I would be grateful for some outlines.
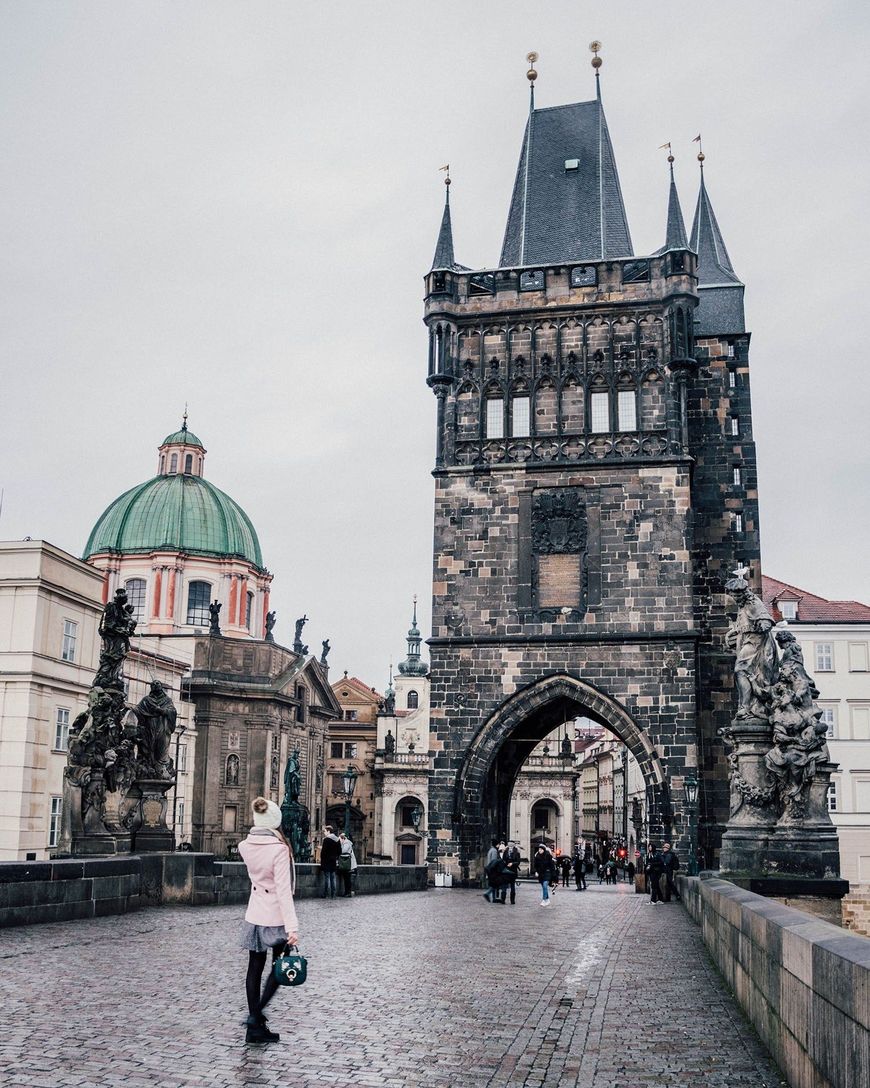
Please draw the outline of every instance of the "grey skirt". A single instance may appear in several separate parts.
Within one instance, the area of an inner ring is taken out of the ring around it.
[[[256,952],[265,952],[277,945],[284,945],[287,940],[287,933],[284,926],[266,926],[254,924],[243,919],[240,932],[240,944],[242,948]]]

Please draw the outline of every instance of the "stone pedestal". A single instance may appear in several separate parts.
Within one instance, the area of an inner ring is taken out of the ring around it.
[[[166,824],[167,801],[166,794],[174,785],[174,779],[139,779],[132,786],[130,796],[135,794],[137,798],[134,803],[135,817],[133,836],[133,848],[136,853],[142,853],[158,851],[174,851],[174,832]]]
[[[118,850],[115,837],[104,824],[101,817],[101,798],[104,785],[102,770],[93,767],[84,778],[84,785],[65,774],[63,785],[62,829],[59,845],[59,853],[80,856],[99,856],[114,855]],[[129,836],[126,847],[129,851]]]
[[[766,860],[776,822],[776,814],[773,808],[773,793],[764,759],[772,744],[772,729],[767,719],[748,717],[734,719],[727,730],[722,730],[723,739],[729,747],[730,781],[730,817],[723,836],[720,857],[720,869],[723,874],[740,872],[761,873],[766,871]]]
[[[804,803],[798,813],[791,812],[788,807],[779,819],[767,853],[765,872],[771,875],[777,874],[826,880],[839,878],[840,866],[838,835],[828,810],[828,792],[831,775],[838,765],[831,762],[818,763]]]

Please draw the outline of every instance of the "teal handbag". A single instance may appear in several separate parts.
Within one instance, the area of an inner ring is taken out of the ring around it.
[[[288,945],[283,954],[275,959],[273,966],[273,975],[277,983],[281,985],[294,986],[302,985],[306,980],[307,976],[307,959],[300,954],[297,945]]]

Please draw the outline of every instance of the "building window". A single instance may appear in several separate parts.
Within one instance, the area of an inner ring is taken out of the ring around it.
[[[833,781],[829,783],[828,792],[828,811],[833,812],[837,811],[838,807],[838,803],[837,784]]]
[[[418,809],[418,805],[414,803],[403,803],[401,806],[401,827],[414,827],[414,817]]]
[[[280,748],[280,735],[276,733],[277,734],[272,734],[271,743],[271,747],[273,752],[278,752]]]
[[[278,755],[273,755],[271,758],[270,781],[270,789],[274,791],[278,789],[279,775],[279,759]]]
[[[870,740],[870,705],[854,705],[850,707],[851,713],[851,740]]]
[[[408,692],[407,699],[407,709],[417,709],[419,705],[419,698],[417,690],[412,690]]]
[[[209,608],[211,593],[211,584],[201,581],[194,581],[189,584],[186,624],[200,627],[209,626],[210,620]]]
[[[729,389],[735,389],[737,384],[736,379],[737,377],[735,369],[728,369],[728,385]]]
[[[185,803],[183,798],[179,798],[176,802],[176,820],[175,818],[176,825],[179,829],[181,835],[184,823],[184,815]]]
[[[736,486],[740,486],[742,483],[742,473],[740,467],[733,467],[733,484]]]
[[[187,744],[179,744],[177,754],[178,764],[177,769],[180,774],[186,774],[187,770]]]
[[[66,751],[68,747],[68,739],[70,720],[70,713],[69,709],[63,708],[56,708],[54,750],[59,751]]]
[[[251,629],[254,601],[254,594],[248,591],[246,601],[245,626],[249,632]]]
[[[343,758],[343,742],[331,742],[330,747],[330,758],[337,759]]]
[[[239,755],[231,754],[226,758],[225,773],[225,786],[239,786],[240,762]],[[235,828],[230,829],[235,831]]]
[[[789,621],[793,621],[797,619],[798,615],[798,602],[791,600],[782,600],[778,602],[778,608],[783,619]]]
[[[735,354],[735,348],[733,343],[727,343],[727,355],[729,358],[733,358]]]
[[[618,390],[618,431],[623,432],[632,432],[637,430],[636,396],[634,390]]]
[[[66,662],[75,662],[77,634],[77,623],[73,621],[64,619],[63,624],[63,632],[61,656],[62,660]]]
[[[356,742],[346,742],[344,745],[344,758],[351,759],[357,758],[358,747]]]
[[[60,836],[62,812],[62,797],[57,796],[53,796],[51,800],[48,844],[49,848],[58,846]]]
[[[743,532],[743,517],[741,513],[732,513],[732,523],[734,532],[739,534]]]
[[[822,711],[820,719],[827,727],[826,737],[831,738],[836,738],[836,709],[832,706],[822,707]]]
[[[237,829],[238,806],[234,805],[225,805],[223,813],[223,831],[226,833],[235,833]]]
[[[513,396],[512,403],[512,430],[511,432],[514,437],[528,437],[530,433],[530,400],[528,396]]]
[[[834,659],[833,644],[829,642],[819,642],[815,644],[815,665],[816,671],[834,671]]]
[[[145,618],[146,599],[146,580],[138,578],[134,578],[126,580],[125,587],[129,603],[133,608],[133,616],[139,623]]]
[[[534,830],[549,830],[549,810],[545,807],[538,806],[534,810]]]
[[[502,439],[504,436],[504,412],[503,401],[500,399],[490,398],[486,400],[486,424],[485,437],[488,439]]]
[[[172,453],[170,459],[170,473],[176,473],[178,469],[178,453]]]
[[[355,710],[345,710],[343,714],[344,721],[356,721],[359,713]]]
[[[590,398],[590,409],[591,429],[592,433],[606,433],[610,430],[609,409],[609,394],[605,392],[592,392]]]
[[[297,713],[297,720],[301,723],[306,722],[306,689],[304,685],[296,685],[296,698],[298,702]]]
[[[160,474],[165,474],[165,455],[161,455],[160,460]]]
[[[730,432],[732,436],[739,436],[739,420],[737,416],[731,416],[730,419]]]
[[[193,466],[193,455],[189,453],[185,455],[184,472],[186,474],[192,474]]]
[[[848,645],[849,672],[868,672],[868,644],[865,642],[855,642]]]

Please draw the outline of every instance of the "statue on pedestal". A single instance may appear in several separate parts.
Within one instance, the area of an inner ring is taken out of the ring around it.
[[[134,711],[139,723],[138,752],[139,776],[155,779],[174,779],[174,766],[169,754],[170,740],[176,728],[177,711],[161,681],[152,681],[149,693],[137,705]]]
[[[210,636],[221,636],[221,631],[219,621],[220,613],[222,606],[220,602],[216,600],[209,605],[210,624],[209,633]]]
[[[300,751],[297,746],[288,757],[284,777],[284,797],[281,805],[282,815],[282,831],[290,843],[294,858],[299,862],[307,862],[311,856],[311,848],[309,839],[310,819],[308,808],[299,801],[302,785],[300,762]]]
[[[270,611],[266,613],[265,624],[265,641],[270,642],[274,642],[273,630],[276,622],[276,611]]]
[[[302,643],[301,635],[304,626],[308,621],[307,614],[302,617],[298,618],[295,623],[295,631],[294,636],[293,651],[298,654],[304,656],[308,651],[308,647]]]
[[[777,650],[771,631],[775,623],[762,601],[749,587],[741,575],[728,581],[724,588],[738,603],[738,614],[726,633],[726,646],[736,653],[734,672],[738,698],[737,720],[749,718],[765,719],[768,714],[770,691],[776,672]]]

